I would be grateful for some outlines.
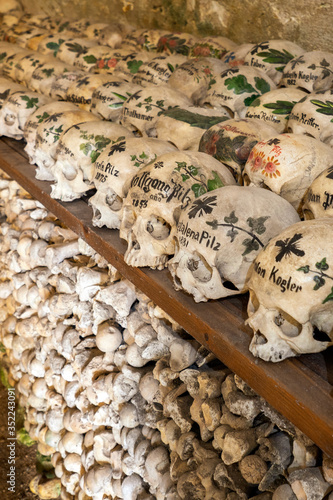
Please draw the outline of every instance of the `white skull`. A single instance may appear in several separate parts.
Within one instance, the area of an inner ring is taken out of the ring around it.
[[[282,79],[283,70],[288,63],[297,56],[301,56],[305,51],[299,46],[292,42],[285,40],[270,40],[268,41],[262,42],[254,46],[245,57],[244,64],[257,68],[263,71],[278,85]]]
[[[16,83],[13,82],[7,78],[1,77],[0,78],[0,109],[2,108],[3,104],[10,94],[15,93],[13,92],[28,90],[23,85]]]
[[[107,60],[100,60],[97,64],[99,67],[103,65],[105,66],[101,69],[96,70],[101,73],[105,72],[107,73],[111,73],[118,78],[123,81],[132,82],[134,77],[140,69],[143,64],[147,62],[152,59],[152,54],[143,51],[137,52],[122,49],[114,50],[112,57]]]
[[[295,105],[290,115],[288,125],[289,129],[296,134],[305,134],[313,137],[333,147],[333,108],[332,103],[333,89],[320,94],[312,93],[308,95]]]
[[[99,67],[99,61],[107,61],[113,58],[114,49],[112,49],[108,46],[96,45],[96,42],[90,41],[90,43],[95,43],[84,53],[82,53],[77,56],[74,61],[74,66],[85,71],[94,73]],[[109,67],[112,68],[112,66]]]
[[[89,50],[96,45],[96,42],[87,39],[79,38],[68,38],[65,33],[65,41],[59,44],[56,55],[58,59],[67,64],[74,65],[77,58],[81,55],[87,54]]]
[[[277,362],[289,357],[305,353],[321,352],[333,343],[333,256],[332,251],[333,219],[317,219],[300,222],[288,228],[269,242],[265,249],[261,251],[254,262],[247,284],[250,294],[247,323],[255,333],[250,346],[250,351],[255,355],[267,361]]]
[[[16,78],[15,73],[16,75],[16,65],[19,64],[20,60],[24,57],[31,54],[30,50],[17,47],[15,53],[11,53],[3,60],[2,67],[3,76],[13,81],[20,83]]]
[[[134,93],[123,105],[120,119],[120,123],[126,127],[134,131],[139,131],[143,136],[156,137],[156,123],[162,112],[170,107],[191,105],[191,101],[184,95],[164,85],[158,85],[145,88]]]
[[[185,107],[173,107],[163,112],[159,117],[156,124],[157,138],[168,141],[174,144],[179,150],[189,150],[198,151],[200,140],[205,131],[216,124],[228,120],[229,116],[221,109],[215,110],[192,106]]]
[[[199,146],[199,150],[212,156],[224,164],[228,166],[239,183],[242,183],[242,173],[244,166],[251,151],[258,141],[264,140],[275,135],[276,132],[274,128],[257,119],[246,118],[242,119],[232,119],[212,126],[202,136]]]
[[[52,101],[52,102],[41,107],[34,111],[34,113],[30,115],[24,126],[24,138],[26,142],[26,145],[24,149],[29,156],[29,160],[32,165],[34,163],[34,159],[36,143],[36,139],[37,129],[39,125],[53,114],[66,111],[73,110],[77,111],[78,109],[76,105],[72,103],[64,101]]]
[[[106,45],[112,48],[116,48],[122,45],[123,38],[128,31],[131,31],[132,28],[128,25],[122,25],[121,23],[117,24],[118,23],[111,23],[113,24],[108,24],[105,28],[100,31],[99,39],[98,43],[102,45]]]
[[[91,75],[85,75],[76,80],[68,87],[66,99],[77,104],[80,108],[85,110],[90,111],[92,100],[92,96],[95,89],[115,78],[110,75],[105,75],[93,74]]]
[[[196,302],[220,298],[246,292],[245,282],[250,265],[261,249],[267,244],[269,240],[290,225],[300,221],[297,213],[289,203],[274,193],[259,188],[236,186],[226,186],[211,193],[207,193],[196,200],[181,213],[177,227],[177,250],[174,257],[169,261],[168,266],[173,277],[176,290],[183,289],[192,295]]]
[[[90,189],[94,187],[93,181],[94,167],[94,163],[107,146],[132,135],[125,127],[115,123],[98,120],[74,125],[66,130],[60,139],[58,143],[55,155],[56,162],[50,169],[53,176],[56,182],[52,187],[51,197],[57,199],[64,201],[71,201],[80,197]]]
[[[124,257],[127,264],[138,267],[147,266],[159,269],[165,267],[168,257],[174,253],[175,245],[174,237],[176,233],[176,226],[180,213],[196,198],[202,194],[227,184],[231,184],[235,182],[229,171],[221,163],[204,153],[184,152],[176,152],[158,156],[155,161],[144,167],[132,178],[129,190],[123,204],[122,219],[120,227],[120,236],[128,242],[128,247]]]
[[[31,114],[35,112],[40,107],[50,102],[50,98],[26,89],[26,91],[20,91],[10,94],[4,102],[0,112],[0,134],[9,137],[19,140],[23,139],[24,135],[23,131],[26,123]]]
[[[276,88],[275,84],[267,74],[260,70],[247,66],[241,66],[228,69],[219,74],[215,79],[215,83],[211,84],[204,102],[216,108],[217,107],[227,108],[230,112],[235,114],[235,118],[244,118],[248,107],[257,97]]]
[[[0,62],[0,70],[2,70],[2,68],[5,63],[7,58],[18,53],[18,52],[22,52],[22,48],[16,46],[15,44],[2,41],[0,43],[0,55],[1,53]]]
[[[328,146],[317,140],[304,135],[290,134],[281,134],[257,143],[252,150],[243,171],[244,184],[267,188],[289,201],[300,214],[304,196],[307,190],[317,175],[330,166],[332,162],[332,149]]]
[[[255,44],[245,43],[228,51],[221,59],[224,62],[230,67],[235,67],[243,65],[244,63],[245,58],[251,49],[255,48]]]
[[[160,52],[170,54],[181,54],[187,56],[189,56],[192,47],[199,41],[198,37],[192,34],[184,32],[169,32],[162,34],[157,43],[157,52]]]
[[[318,79],[320,82],[320,91],[328,90],[331,86],[325,86],[326,82],[330,82],[330,75],[332,74],[333,66],[333,54],[331,53],[319,51],[313,51],[304,53],[288,62],[283,71],[281,85],[288,87],[298,87],[312,93],[317,90],[316,85]]]
[[[51,85],[48,93],[52,98],[56,99],[67,100],[67,93],[72,84],[85,75],[83,71],[77,70],[72,72],[66,72],[62,74],[57,76]]]
[[[64,42],[68,41],[72,38],[70,35],[66,35],[62,33],[54,33],[56,34],[51,34],[41,40],[38,46],[38,51],[42,54],[51,55],[56,57],[60,47]]]
[[[120,217],[123,200],[126,197],[131,179],[139,170],[147,164],[155,160],[159,156],[176,150],[170,143],[155,139],[143,138],[128,138],[116,144],[108,146],[98,158],[95,163],[94,182],[97,191],[96,194],[89,199],[89,205],[91,205],[93,210],[92,224],[100,228],[104,225],[110,228],[119,229],[121,219]]]
[[[255,99],[247,109],[246,117],[260,120],[272,126],[276,131],[276,133],[282,133],[287,131],[289,117],[295,105],[308,94],[299,89],[289,88],[280,88],[266,93]]]
[[[55,80],[57,76],[62,74],[74,70],[71,66],[65,64],[59,61],[43,64],[42,66],[35,69],[32,74],[29,81],[29,88],[34,91],[46,95],[50,95],[51,87]]]
[[[237,44],[229,39],[225,37],[221,36],[210,36],[208,37],[202,38],[198,41],[191,47],[189,57],[195,57],[193,58],[202,57],[212,57],[218,59],[220,59],[229,51],[237,48]]]
[[[98,87],[93,91],[91,103],[91,112],[106,120],[117,121],[119,118],[123,104],[131,95],[138,91],[141,87],[132,83],[126,82],[121,82],[117,80],[112,80]]]
[[[316,177],[307,191],[305,201],[302,208],[304,217],[306,219],[331,218],[333,217],[333,167],[331,166]]]
[[[18,61],[15,67],[15,73],[14,80],[25,85],[29,87],[31,77],[34,71],[38,68],[49,62],[50,62],[50,57],[36,52],[31,52],[31,54],[25,56]],[[55,62],[57,62],[55,58]]]
[[[83,35],[89,39],[94,40],[97,42],[99,41],[101,31],[106,28],[110,26],[106,23],[92,23],[83,31]]]
[[[150,85],[158,85],[161,83],[167,83],[170,77],[176,69],[178,67],[188,59],[186,57],[178,54],[174,55],[160,55],[155,57],[149,61],[142,64],[138,71],[134,76],[132,82],[142,86],[142,87],[146,87]]]
[[[36,173],[36,178],[42,180],[54,180],[54,177],[50,170],[55,162],[55,155],[58,142],[64,132],[73,125],[87,121],[96,121],[96,117],[92,114],[85,111],[70,111],[58,112],[51,115],[42,122],[39,125],[36,132],[36,138],[34,155],[32,159],[37,166]]]

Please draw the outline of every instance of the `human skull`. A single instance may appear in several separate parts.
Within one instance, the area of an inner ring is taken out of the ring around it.
[[[61,74],[56,77],[54,81],[53,81],[49,90],[49,95],[55,99],[67,100],[67,94],[68,90],[71,86],[75,82],[79,79],[84,77],[84,71],[76,70],[72,72],[66,72]]]
[[[193,58],[202,57],[213,57],[217,59],[221,59],[228,51],[233,50],[237,48],[237,44],[229,39],[225,37],[219,36],[210,36],[199,39],[190,49],[189,57],[195,57]]]
[[[11,43],[10,43],[2,41],[0,43],[0,69],[1,71],[2,67],[6,61],[7,58],[18,53],[22,51],[22,48],[20,48]]]
[[[50,95],[51,88],[58,75],[62,75],[64,73],[69,72],[73,70],[73,68],[59,61],[44,64],[40,67],[35,69],[30,78],[29,83],[29,88],[34,91],[46,95]]]
[[[95,89],[106,83],[112,79],[111,75],[105,75],[94,74],[90,75],[86,75],[74,81],[69,87],[67,93],[67,100],[75,103],[82,109],[89,111],[91,107],[92,95]]]
[[[149,61],[142,64],[137,72],[134,76],[132,82],[142,86],[142,87],[146,87],[153,84],[158,85],[161,83],[166,83],[174,71],[178,67],[188,59],[186,57],[178,54],[174,55],[160,55],[155,57]]]
[[[139,170],[147,164],[155,160],[158,156],[177,150],[169,143],[155,139],[145,138],[128,138],[113,145],[110,145],[103,151],[94,164],[95,169],[94,176],[94,184],[97,191],[95,195],[90,198],[88,203],[92,206],[93,212],[93,217],[92,222],[94,226],[101,227],[104,225],[110,228],[119,229],[121,218],[120,218],[123,199],[126,197],[131,179]]]
[[[51,115],[39,124],[36,133],[35,152],[34,150],[33,163],[37,164],[36,175],[37,179],[50,181],[55,179],[50,170],[55,162],[55,155],[58,142],[64,132],[72,125],[87,121],[96,121],[96,117],[92,114],[85,111],[73,111],[58,112]]]
[[[275,129],[269,125],[257,119],[245,118],[243,119],[233,119],[222,122],[212,126],[203,134],[199,146],[199,150],[212,156],[224,164],[228,166],[239,183],[242,182],[242,173],[244,166],[251,151],[257,142],[268,138],[276,134]]]
[[[173,107],[163,112],[159,117],[156,124],[157,137],[162,140],[169,141],[174,144],[179,150],[189,150],[198,151],[200,140],[205,131],[215,124],[228,120],[229,116],[221,109],[215,110],[192,106],[185,107]]]
[[[252,44],[246,43],[238,46],[228,51],[221,59],[224,63],[228,64],[228,66],[233,68],[234,67],[242,66],[244,64],[246,55],[248,54],[251,49],[256,45]]]
[[[265,41],[258,44],[253,47],[244,58],[244,64],[257,68],[265,72],[277,85],[280,83],[285,66],[293,59],[302,55],[305,51],[299,46],[292,42],[285,40],[268,40],[270,41]]]
[[[28,48],[32,50],[36,51],[38,50],[38,46],[42,39],[46,37],[48,35],[48,31],[45,29],[36,27],[23,34],[17,37],[16,44],[19,46]]]
[[[96,46],[96,42],[89,41],[95,44],[89,48],[85,53],[82,53],[77,56],[74,61],[74,66],[82,70],[94,73],[98,68],[98,62],[102,60],[107,60],[111,59],[114,53],[114,49],[112,49],[108,46],[97,45]]]
[[[290,225],[300,221],[297,213],[289,203],[274,193],[258,188],[238,186],[226,186],[211,193],[206,193],[193,202],[181,213],[177,227],[177,250],[174,257],[169,261],[168,266],[174,280],[174,284],[177,290],[182,289],[193,295],[196,302],[220,298],[246,292],[245,281],[251,263],[263,247],[267,244],[269,240]]]
[[[83,38],[69,38],[65,34],[65,42],[59,43],[59,47],[55,47],[55,51],[57,48],[57,58],[63,62],[70,65],[76,65],[76,61],[79,56],[85,56],[91,48],[96,46],[96,42]]]
[[[31,51],[27,49],[19,48],[17,46],[15,53],[10,53],[10,55],[6,56],[2,64],[2,70],[3,76],[9,79],[10,80],[20,83],[16,78],[15,76],[16,72],[16,66],[24,56],[30,55]]]
[[[132,31],[132,28],[127,24],[118,23],[114,22],[114,23],[110,24],[100,31],[99,39],[98,43],[101,45],[106,45],[112,48],[117,48],[122,46],[122,42],[124,37],[128,33]]]
[[[185,94],[195,105],[202,105],[204,102],[208,91],[211,85],[216,82],[216,77],[223,71],[227,69],[228,65],[217,59],[206,57],[199,57],[201,58],[191,59],[185,62],[175,69],[168,81],[168,86]],[[228,116],[232,116],[230,112]]]
[[[101,31],[109,27],[109,24],[105,23],[93,23],[86,27],[86,29],[81,33],[90,40],[94,40],[98,43],[99,43],[100,35]]]
[[[247,109],[246,114],[246,118],[252,118],[260,120],[274,127],[277,133],[282,133],[287,131],[289,117],[294,106],[303,98],[307,95],[305,92],[299,89],[289,88],[279,88],[266,93],[255,99]]]
[[[168,257],[174,253],[175,245],[174,237],[176,232],[176,225],[181,211],[185,209],[192,201],[203,193],[228,184],[233,184],[234,180],[227,168],[211,157],[203,153],[187,152],[175,152],[158,156],[155,161],[144,167],[132,178],[128,193],[123,203],[122,218],[120,229],[120,237],[128,241],[128,247],[124,257],[126,264],[137,267],[148,266],[154,268],[161,269],[165,267]]]
[[[97,68],[95,71],[99,73],[105,73],[112,74],[120,80],[123,81],[131,82],[144,63],[148,62],[151,58],[151,54],[147,52],[135,52],[123,49],[116,49],[108,59],[100,59],[97,63]]]
[[[50,102],[50,98],[26,89],[26,91],[20,91],[10,94],[4,102],[0,112],[0,135],[13,138],[17,140],[23,139],[24,135],[24,127],[26,122],[32,113],[36,111],[40,107]]]
[[[184,95],[164,85],[157,86],[152,86],[138,91],[128,98],[123,105],[120,119],[120,123],[133,131],[139,131],[143,136],[156,137],[156,122],[161,113],[170,107],[191,105],[191,101]]]
[[[333,147],[333,111],[332,102],[333,90],[329,90],[321,94],[311,93],[297,103],[292,110],[289,119],[288,126],[291,131],[296,134],[305,134],[313,137]]]
[[[240,66],[235,68],[227,69],[215,78],[216,82],[211,84],[204,102],[216,108],[227,108],[237,118],[244,118],[248,107],[257,97],[276,88],[275,83],[271,80],[267,74],[260,70],[247,66]]]
[[[333,54],[331,53],[319,51],[313,51],[304,53],[298,57],[296,57],[288,62],[283,71],[281,84],[287,87],[291,87],[295,86],[299,88],[304,89],[309,92],[317,91],[316,84],[318,79],[321,83],[321,88],[317,90],[324,91],[328,90],[330,86],[325,87],[325,83],[330,81],[329,77],[332,73],[333,63]]]
[[[113,81],[110,81],[98,87],[93,91],[91,101],[91,107],[90,111],[102,118],[106,120],[117,121],[120,116],[122,107],[124,103],[131,95],[140,90],[141,86],[128,82],[121,82],[117,80]]]
[[[317,140],[304,135],[290,134],[280,134],[257,143],[252,150],[247,161],[243,172],[244,184],[266,188],[278,194],[290,202],[300,214],[305,195],[307,190],[316,176],[332,164],[332,149],[328,146]]]
[[[8,78],[0,77],[0,109],[2,108],[3,104],[10,94],[15,93],[13,92],[28,90],[23,85],[10,81]]]
[[[333,216],[333,167],[331,166],[316,177],[307,191],[305,201],[302,208],[304,217],[305,219],[332,218]]]
[[[50,103],[42,106],[33,112],[29,117],[25,124],[23,133],[26,144],[24,151],[28,154],[30,163],[33,164],[34,162],[34,156],[36,144],[36,138],[37,130],[38,126],[53,114],[73,110],[77,111],[78,109],[76,105],[72,103],[64,101],[53,101]]]
[[[15,71],[15,75],[14,79],[18,82],[29,87],[31,77],[33,73],[36,69],[41,67],[45,64],[51,62],[50,57],[42,54],[38,54],[37,52],[33,52],[31,55],[27,55],[22,58],[17,62]],[[54,62],[57,62],[54,57]]]
[[[38,52],[45,55],[51,55],[57,57],[58,52],[60,47],[63,43],[72,39],[71,35],[67,35],[55,33],[56,34],[51,34],[41,40],[38,46]]]
[[[94,121],[80,123],[69,128],[63,133],[61,138],[58,143],[55,155],[56,163],[50,168],[56,184],[52,185],[51,197],[57,199],[67,202],[79,198],[90,189],[94,187],[93,182],[94,164],[99,156],[108,145],[113,144],[128,137],[132,137],[132,134],[124,127],[115,123],[98,120]]]
[[[181,54],[187,56],[189,56],[191,48],[200,40],[195,35],[188,33],[180,33],[172,32],[163,34],[159,39],[157,43],[157,52],[172,54]]]
[[[333,280],[332,267],[333,257],[332,253],[333,219],[315,219],[297,223],[286,229],[270,241],[266,247],[259,254],[254,262],[247,284],[250,294],[247,323],[255,333],[249,348],[252,354],[267,361],[277,362],[287,358],[301,354],[319,352],[333,344]]]

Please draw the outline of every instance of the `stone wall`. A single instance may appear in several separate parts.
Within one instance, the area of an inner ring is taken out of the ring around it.
[[[198,34],[202,36],[213,34],[223,35],[239,43],[251,42],[255,43],[267,39],[288,39],[299,44],[307,50],[325,50],[332,51],[333,43],[333,30],[332,26],[333,12],[333,0],[327,0],[171,0],[32,0],[21,0],[26,12],[41,13],[67,17],[73,20],[84,16],[98,21],[109,22],[116,18],[124,20],[138,27],[162,28],[168,30],[180,30]]]

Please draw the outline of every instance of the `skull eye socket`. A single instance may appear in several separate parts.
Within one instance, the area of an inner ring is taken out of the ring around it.
[[[170,235],[171,229],[170,225],[162,218],[157,216],[152,216],[147,222],[146,229],[147,231],[154,239],[158,240],[162,240],[166,239]]]
[[[15,115],[11,113],[10,113],[6,114],[6,115],[4,119],[5,123],[10,126],[14,124],[15,120]]]
[[[114,191],[110,190],[109,189],[107,195],[106,193],[105,201],[106,203],[112,211],[116,212],[120,210],[122,206],[122,200]]]
[[[71,181],[75,179],[78,173],[77,169],[71,165],[66,165],[66,168],[63,169],[63,174],[65,178],[69,181]]]
[[[303,208],[303,216],[305,220],[313,220],[315,218],[312,212],[308,209]]]
[[[300,334],[302,329],[302,325],[284,311],[280,311],[278,315],[275,317],[274,321],[277,326],[281,329],[282,333],[288,337],[292,337],[290,338],[296,337]]]
[[[212,268],[208,264],[204,257],[200,255],[194,255],[187,261],[187,267],[191,272],[195,279],[202,282],[207,282],[211,280],[212,274]]]

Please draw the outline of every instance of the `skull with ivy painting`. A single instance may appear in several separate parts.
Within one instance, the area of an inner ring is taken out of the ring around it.
[[[191,294],[196,302],[218,299],[224,297],[246,292],[245,281],[251,264],[261,249],[267,244],[270,239],[281,232],[285,228],[299,220],[297,213],[289,203],[274,193],[259,188],[236,186],[226,186],[211,193],[206,193],[195,200],[181,213],[177,226],[177,250],[173,258],[169,261],[168,266],[173,278],[176,290],[182,289]]]
[[[175,245],[176,226],[182,211],[186,209],[196,198],[205,193],[235,182],[229,170],[219,162],[205,153],[185,152],[177,152],[160,155],[155,161],[144,167],[132,178],[128,193],[123,203],[120,230],[120,236],[127,241],[128,247],[124,258],[127,264],[137,267],[148,266],[163,270],[170,255],[174,255]]]
[[[267,361],[277,362],[290,357],[306,353],[313,353],[322,351],[333,344],[333,256],[332,251],[333,219],[316,219],[300,222],[291,226],[272,239],[269,243],[258,255],[252,267],[247,284],[250,294],[247,324],[252,328],[254,335],[249,350],[255,355]]]

